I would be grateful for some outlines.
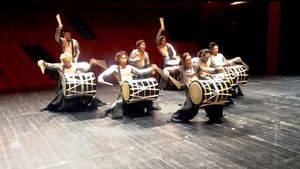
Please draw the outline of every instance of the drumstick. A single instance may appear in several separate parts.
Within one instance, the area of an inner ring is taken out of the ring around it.
[[[107,85],[112,86],[113,86],[113,84],[108,82],[103,81],[99,82]]]
[[[240,61],[244,67],[248,70],[249,70],[249,67],[244,61],[240,60]]]
[[[97,65],[104,69],[107,69],[107,65],[105,60],[101,60],[95,59],[96,63],[94,64],[98,64]]]
[[[170,76],[166,77],[161,69],[157,67],[156,69],[161,76],[162,76],[166,81],[169,77],[170,79],[178,89],[182,89],[180,88],[184,85],[183,84],[176,80],[176,79],[169,75]]]
[[[159,18],[162,30],[163,29],[164,30],[165,29],[164,22],[164,18]]]
[[[37,63],[41,70],[44,75],[45,67],[43,63],[44,61],[43,60],[39,60]]]
[[[57,13],[56,18],[58,22],[59,26],[62,25],[61,18],[60,19],[60,14],[58,14]]]
[[[158,67],[156,69],[159,74],[166,80],[169,78],[165,76],[163,72],[163,70]]]
[[[183,84],[176,80],[176,79],[169,75],[168,77],[170,78],[170,79],[178,89],[181,89],[183,85]]]

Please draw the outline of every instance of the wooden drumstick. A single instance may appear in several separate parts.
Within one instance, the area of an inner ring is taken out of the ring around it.
[[[156,69],[159,74],[166,80],[169,78],[165,76],[163,72],[163,70],[158,67]]]
[[[45,67],[43,62],[45,62],[43,60],[39,60],[37,63],[41,70],[44,75]]]
[[[183,84],[176,80],[176,79],[169,75],[168,77],[170,78],[170,79],[178,89],[181,89],[183,85]]]
[[[162,30],[163,29],[164,30],[165,29],[164,22],[164,18],[159,18]]]
[[[169,75],[168,77],[165,76],[162,70],[163,69],[161,69],[157,67],[156,69],[161,76],[162,76],[166,81],[169,77],[170,79],[178,89],[181,89],[183,85],[183,84],[176,80],[176,79]]]
[[[113,84],[108,82],[103,81],[99,82],[107,85],[112,86],[113,86]]]
[[[105,60],[101,60],[95,59],[95,64],[99,66],[104,69],[107,69],[107,65]]]
[[[245,69],[249,70],[249,67],[244,61],[240,60],[240,61],[245,68]]]
[[[61,17],[60,19],[60,14],[58,14],[57,13],[56,18],[58,22],[59,26],[62,26]]]

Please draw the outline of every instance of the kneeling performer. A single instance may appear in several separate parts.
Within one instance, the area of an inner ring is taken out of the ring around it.
[[[158,67],[154,64],[147,68],[143,69],[139,69],[131,65],[128,65],[128,54],[124,51],[120,51],[116,54],[115,59],[117,65],[112,65],[106,70],[98,76],[98,82],[104,84],[113,85],[103,80],[112,74],[114,74],[115,77],[119,82],[122,86],[121,88],[122,92],[119,96],[117,100],[112,106],[109,113],[113,114],[112,115],[111,119],[119,119],[123,117],[123,113],[128,113],[125,111],[129,111],[131,103],[135,104],[136,103],[140,104],[139,106],[143,107],[142,110],[146,108],[147,112],[156,109],[161,109],[158,107],[154,107],[151,99],[148,98],[154,98],[158,97],[158,91],[159,93],[158,85],[155,79],[151,78],[138,80],[133,80],[133,74],[140,76],[149,74],[153,72]],[[130,89],[136,87],[136,89],[132,90]],[[133,108],[138,109],[137,106]]]
[[[173,72],[178,71],[182,77],[182,81],[187,95],[186,99],[181,109],[178,110],[172,115],[171,120],[173,122],[187,122],[196,116],[200,107],[204,107],[208,117],[212,120],[217,120],[223,117],[223,105],[227,102],[231,94],[229,93],[230,85],[227,81],[219,81],[203,79],[204,80],[199,80],[199,72],[201,72],[201,69],[198,64],[194,65],[192,63],[190,54],[186,52],[181,57],[180,66],[171,67],[164,69],[164,75],[169,77],[169,73]]]
[[[40,110],[43,111],[47,110],[54,111],[77,110],[86,108],[91,109],[96,109],[100,106],[105,104],[101,102],[101,101],[97,99],[95,95],[96,91],[96,81],[93,72],[84,73],[82,72],[87,72],[93,62],[93,58],[90,63],[91,64],[85,63],[81,64],[86,66],[83,69],[82,66],[72,62],[72,54],[66,52],[60,55],[61,63],[48,63],[42,60],[38,60],[38,64],[43,73],[45,68],[49,69],[53,69],[58,71],[60,75],[60,78],[58,82],[58,87],[55,98],[45,107]]]

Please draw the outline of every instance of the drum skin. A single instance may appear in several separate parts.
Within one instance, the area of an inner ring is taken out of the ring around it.
[[[193,103],[197,105],[201,104],[203,99],[203,92],[202,88],[198,82],[197,81],[193,81],[193,83],[192,81],[189,87],[189,96],[192,102]]]
[[[128,82],[126,81],[124,82],[123,83],[121,87],[121,90],[123,98],[123,100],[127,102],[129,100],[130,94],[130,87]]]

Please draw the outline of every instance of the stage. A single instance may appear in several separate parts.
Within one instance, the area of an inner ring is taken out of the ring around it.
[[[209,124],[203,108],[199,110],[199,114],[188,124],[166,123],[172,113],[177,110],[185,99],[185,93],[173,91],[162,91],[163,96],[156,100],[160,105],[162,109],[149,116],[133,117],[126,117],[121,120],[112,120],[108,117],[103,118],[104,113],[111,105],[102,106],[100,110],[89,112],[73,112],[55,113],[46,111],[40,113],[39,108],[48,104],[54,96],[55,89],[0,95],[0,168],[24,169],[29,168],[49,169],[56,168],[118,168],[122,169],[129,168],[153,169],[164,168],[264,168],[300,168],[299,160],[300,142],[300,76],[277,76],[271,77],[259,76],[257,77],[250,77],[248,83],[242,87],[245,97],[235,99],[235,103],[224,109],[225,117],[222,123]],[[118,85],[114,87],[106,86],[98,86],[97,97],[102,101],[110,103],[114,102],[119,93]]]

